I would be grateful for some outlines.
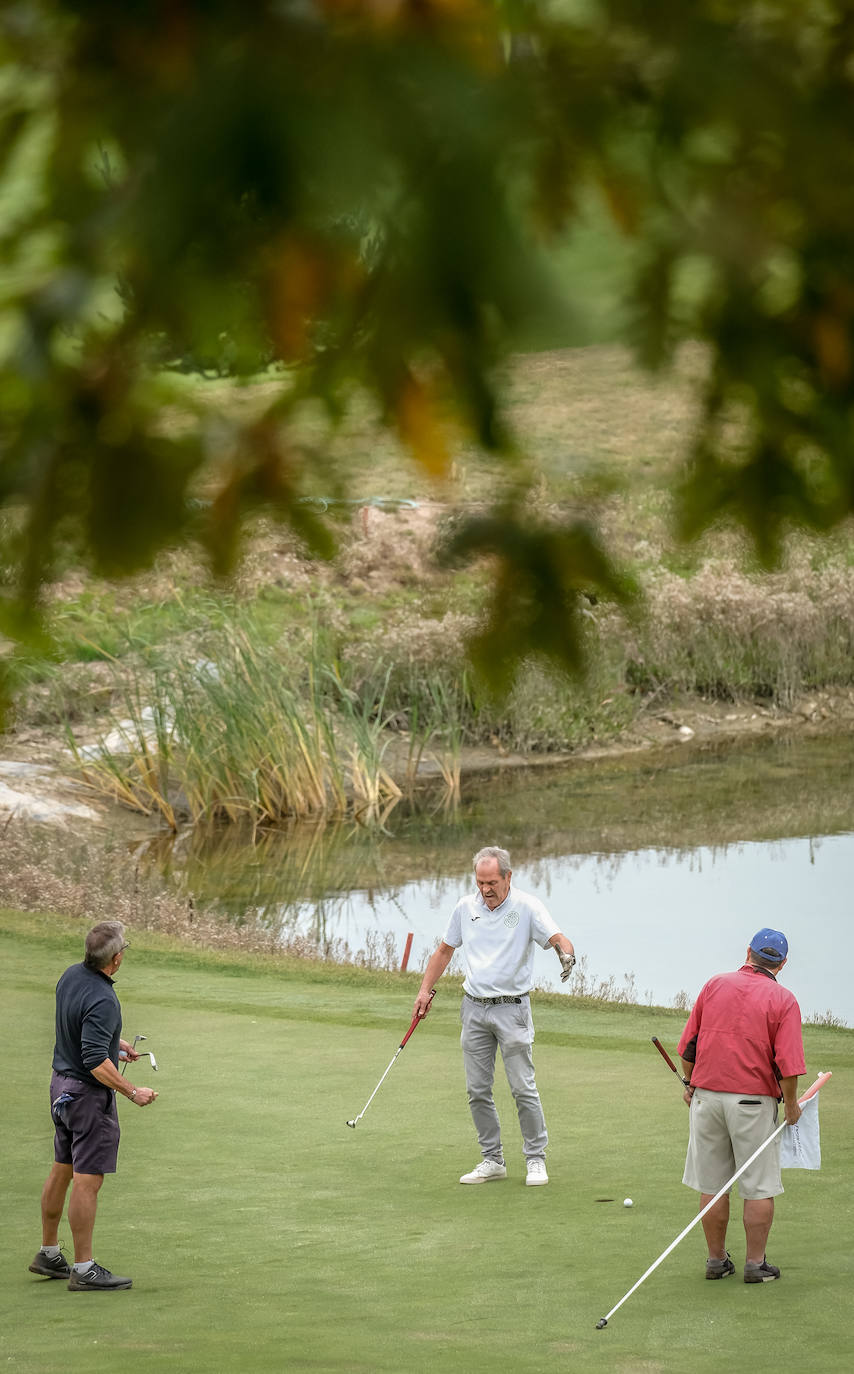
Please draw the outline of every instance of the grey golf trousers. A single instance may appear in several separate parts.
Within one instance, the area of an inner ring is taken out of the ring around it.
[[[500,1123],[493,1096],[496,1050],[500,1047],[506,1075],[516,1105],[526,1159],[544,1158],[548,1139],[543,1112],[536,1084],[532,1056],[534,1033],[529,997],[526,993],[519,1004],[507,1003],[488,1005],[476,1002],[464,995],[461,1007],[461,1039],[469,1104],[483,1157],[503,1162]]]

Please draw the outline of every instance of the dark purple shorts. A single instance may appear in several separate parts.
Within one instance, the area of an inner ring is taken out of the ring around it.
[[[114,1173],[116,1169],[120,1132],[114,1093],[106,1087],[94,1086],[54,1072],[52,1076],[50,1094],[51,1112],[55,1127],[54,1149],[56,1162],[72,1166],[75,1173],[92,1174]],[[62,1096],[68,1099],[57,1104]]]

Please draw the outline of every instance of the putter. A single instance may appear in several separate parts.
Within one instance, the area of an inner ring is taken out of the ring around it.
[[[362,1110],[357,1117],[346,1122],[347,1126],[355,1129],[358,1122],[365,1114],[372,1101],[416,1027],[426,1016],[429,1011],[435,992],[435,988],[429,993],[428,1006],[423,1016],[414,1016],[410,1026],[388,1066]]]
[[[786,1124],[785,1119],[711,1199],[708,1204],[699,1211],[688,1225],[671,1243],[611,1310],[596,1323],[596,1329],[600,1330],[607,1326],[609,1320],[615,1313],[692,1229],[715,1205],[728,1191],[746,1169],[782,1131]],[[799,1099],[800,1107],[816,1094],[832,1075],[830,1071],[819,1074],[816,1080]]]
[[[679,1073],[679,1071],[673,1061],[663,1047],[659,1039],[653,1035],[652,1041],[667,1064],[685,1086],[690,1086],[689,1080]]]
[[[146,1035],[135,1035],[133,1042],[132,1047],[135,1051],[138,1042],[147,1040]],[[128,1061],[125,1057],[121,1072],[124,1077],[126,1070]],[[120,1058],[122,1053],[120,1050]],[[154,1065],[155,1069],[156,1065]]]

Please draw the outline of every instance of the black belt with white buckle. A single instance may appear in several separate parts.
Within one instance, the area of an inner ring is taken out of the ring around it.
[[[477,997],[464,990],[464,995],[474,1002],[481,1004],[493,1005],[500,1004],[521,1004],[522,996]]]

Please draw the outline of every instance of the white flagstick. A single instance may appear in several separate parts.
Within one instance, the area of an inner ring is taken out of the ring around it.
[[[614,1314],[716,1203],[730,1189],[732,1185],[758,1156],[782,1131],[786,1124],[785,1119],[745,1162],[730,1179],[694,1217],[689,1224],[653,1263],[612,1309],[596,1325],[597,1329],[603,1329]],[[826,1072],[821,1074],[799,1099],[800,1107],[816,1094],[831,1076],[831,1072]]]

